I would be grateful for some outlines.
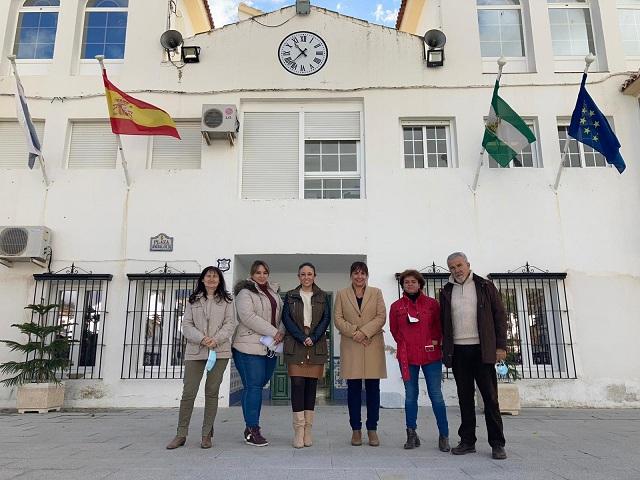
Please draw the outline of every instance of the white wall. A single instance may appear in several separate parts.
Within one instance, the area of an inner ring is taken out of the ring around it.
[[[221,258],[251,255],[317,254],[366,256],[371,273],[371,284],[382,288],[388,305],[398,297],[394,274],[405,268],[444,263],[448,252],[464,250],[477,273],[504,272],[528,262],[551,271],[565,272],[578,380],[521,381],[524,405],[611,406],[640,406],[640,364],[636,352],[640,295],[637,212],[640,207],[639,172],[634,154],[640,147],[637,100],[619,94],[626,67],[608,36],[608,72],[591,74],[589,90],[601,109],[613,118],[628,169],[622,176],[612,168],[566,169],[557,195],[551,188],[560,157],[555,118],[570,116],[577,93],[580,73],[554,74],[549,43],[541,32],[536,38],[537,73],[503,76],[501,94],[519,114],[537,118],[543,169],[482,169],[477,194],[469,191],[495,76],[483,74],[476,34],[475,2],[443,2],[443,19],[448,39],[445,68],[426,69],[421,38],[314,8],[310,16],[296,16],[280,27],[266,28],[250,20],[196,36],[192,43],[202,47],[200,64],[185,66],[181,83],[173,66],[163,63],[158,39],[165,26],[165,9],[153,7],[155,0],[131,1],[125,62],[108,65],[111,80],[124,91],[146,90],[133,95],[167,110],[175,118],[199,118],[203,103],[232,103],[241,109],[253,102],[349,101],[363,105],[366,200],[240,200],[241,148],[220,140],[202,148],[201,170],[167,171],[148,169],[150,140],[145,137],[122,137],[133,183],[127,190],[120,165],[115,170],[67,170],[69,120],[106,118],[103,90],[97,64],[77,61],[77,10],[73,2],[63,2],[54,61],[48,65],[19,65],[33,117],[47,120],[43,145],[52,186],[46,191],[38,172],[21,169],[0,171],[0,225],[46,225],[53,231],[54,271],[73,262],[97,273],[112,273],[105,338],[104,380],[71,382],[68,406],[176,406],[182,382],[119,379],[126,307],[127,273],[142,273],[166,263],[193,273]],[[453,118],[458,168],[413,170],[403,168],[400,118]],[[329,62],[318,74],[297,78],[282,69],[275,52],[283,37],[298,30],[314,30],[329,44]],[[33,294],[33,274],[43,270],[22,263],[10,270],[0,266],[0,338],[16,338],[9,324],[22,319],[22,309]],[[12,77],[6,60],[0,60],[0,118],[15,118]],[[398,368],[388,355],[389,379],[382,383],[384,404],[397,406],[403,395]],[[0,2],[2,53],[9,52],[12,44],[16,2]],[[166,254],[148,252],[149,237],[161,232],[175,236],[174,252]],[[290,8],[262,18],[276,26],[294,14]],[[247,264],[234,264],[226,279],[243,278]],[[13,393],[0,387],[0,406],[13,406]],[[607,10],[605,28],[615,31],[617,17]],[[0,360],[13,357],[0,345]],[[451,404],[454,389],[445,386]]]

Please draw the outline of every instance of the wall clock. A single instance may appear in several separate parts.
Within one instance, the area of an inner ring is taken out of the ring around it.
[[[314,33],[306,31],[299,31],[290,34],[283,39],[278,49],[278,57],[281,64],[288,72],[296,75],[305,76],[313,74],[319,71],[326,64],[328,57],[328,49],[326,44],[322,38]]]

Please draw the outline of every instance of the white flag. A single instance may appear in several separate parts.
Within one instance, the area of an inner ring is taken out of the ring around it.
[[[41,156],[41,146],[32,120],[30,115],[23,88],[18,77],[16,77],[16,105],[17,117],[19,122],[23,128],[29,153],[28,158],[28,164],[31,169],[34,167],[36,157]]]

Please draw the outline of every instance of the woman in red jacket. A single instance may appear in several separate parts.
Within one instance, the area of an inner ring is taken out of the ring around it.
[[[445,404],[441,389],[442,373],[442,334],[439,313],[439,306],[436,300],[427,296],[422,291],[426,281],[417,270],[406,270],[400,274],[399,280],[404,292],[402,297],[391,305],[389,317],[391,332],[397,344],[397,355],[405,388],[405,408],[407,440],[403,448],[412,449],[420,446],[420,440],[416,433],[418,406],[418,376],[421,368],[423,372],[439,432],[438,448],[445,453],[450,450],[448,438],[448,424]]]

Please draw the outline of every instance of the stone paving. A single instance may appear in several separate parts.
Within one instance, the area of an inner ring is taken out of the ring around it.
[[[196,409],[192,421],[192,432],[185,447],[169,452],[163,447],[174,435],[178,409],[109,410],[105,411],[72,411],[44,414],[0,413],[0,480],[57,479],[161,480],[168,479],[293,479],[300,480],[367,479],[390,480],[413,479],[430,480],[508,479],[527,480],[565,479],[578,480],[603,479],[640,479],[640,410],[621,410],[523,409],[520,416],[504,416],[508,460],[491,460],[482,415],[479,419],[477,453],[458,457],[439,452],[436,447],[437,436],[430,408],[420,408],[419,426],[423,446],[413,451],[404,451],[404,414],[402,410],[382,409],[379,430],[382,445],[378,448],[367,446],[351,447],[346,406],[322,406],[317,409],[313,447],[296,450],[291,447],[291,415],[288,407],[266,406],[262,412],[263,431],[271,444],[263,448],[249,447],[242,442],[243,423],[240,408],[220,409],[216,422],[214,446],[210,451],[199,448],[199,434],[202,409]],[[452,443],[456,444],[459,416],[456,408],[448,408]]]

